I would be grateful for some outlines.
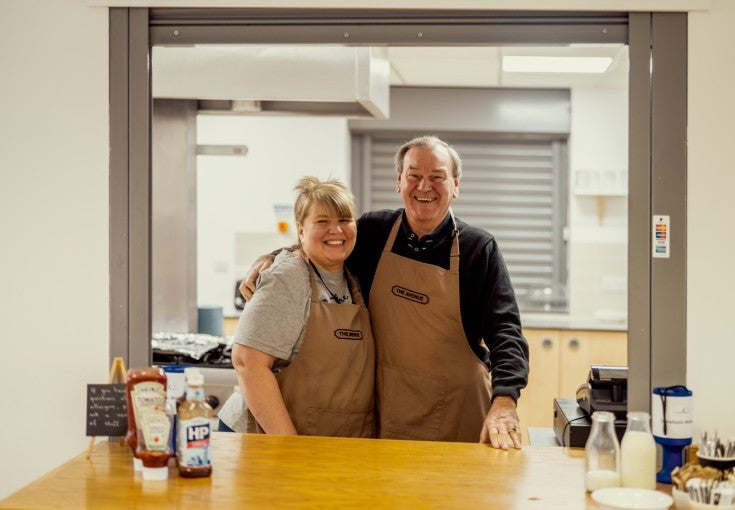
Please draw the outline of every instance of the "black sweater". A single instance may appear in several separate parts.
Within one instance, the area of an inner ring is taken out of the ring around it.
[[[520,317],[509,274],[495,239],[491,234],[457,219],[460,252],[459,277],[461,319],[470,347],[491,371],[493,396],[506,395],[518,400],[522,388],[526,386],[528,375],[528,344],[522,335]],[[369,302],[370,290],[381,254],[393,224],[403,209],[367,212],[357,220],[358,234],[355,249],[347,261],[348,270],[359,280],[365,302]],[[430,243],[418,242],[411,233],[404,214],[401,226],[392,250],[398,255],[448,269],[453,226],[449,216],[431,237]]]

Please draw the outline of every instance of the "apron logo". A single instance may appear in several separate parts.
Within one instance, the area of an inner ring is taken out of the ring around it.
[[[429,304],[429,296],[396,285],[392,287],[392,293],[397,296],[420,304]]]
[[[342,329],[338,329],[334,331],[335,337],[339,339],[346,340],[362,340],[363,336],[361,330]]]

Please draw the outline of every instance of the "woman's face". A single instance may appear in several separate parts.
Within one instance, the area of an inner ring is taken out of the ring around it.
[[[303,223],[298,225],[298,234],[304,252],[314,263],[323,268],[332,271],[339,271],[343,269],[344,262],[354,248],[356,237],[356,223],[353,217],[337,217],[321,204],[312,204]]]

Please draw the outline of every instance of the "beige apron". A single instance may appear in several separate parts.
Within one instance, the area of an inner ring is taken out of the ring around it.
[[[375,437],[374,394],[375,353],[368,312],[358,287],[351,275],[347,273],[353,304],[339,304],[320,301],[318,294],[314,272],[310,268],[311,294],[310,313],[302,346],[294,361],[279,373],[278,382],[285,405],[298,433],[302,435],[349,437]],[[248,432],[264,432],[249,412]]]
[[[377,377],[378,437],[383,438],[478,442],[484,419],[489,409],[491,400],[489,373],[486,366],[478,359],[468,344],[461,320],[459,290],[459,242],[456,234],[451,249],[449,270],[403,257],[391,252],[401,221],[400,216],[394,224],[382,253],[371,289],[369,305],[377,354]]]

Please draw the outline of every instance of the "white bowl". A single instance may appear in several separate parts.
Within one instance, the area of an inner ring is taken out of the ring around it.
[[[690,510],[689,500],[689,496],[687,492],[679,490],[674,486],[672,489],[672,496],[677,510]]]
[[[672,496],[653,490],[624,487],[613,487],[595,490],[591,495],[592,499],[597,503],[601,510],[667,510],[673,502]]]

